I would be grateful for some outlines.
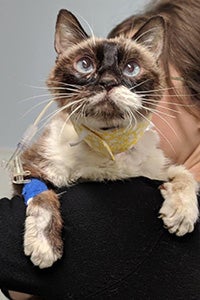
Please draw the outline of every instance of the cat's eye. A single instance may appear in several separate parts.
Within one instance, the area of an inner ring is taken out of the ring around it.
[[[88,57],[87,58],[86,56],[81,58],[76,61],[74,67],[75,65],[75,69],[79,72],[83,74],[87,74],[91,73],[94,69],[94,65],[92,60]]]
[[[130,77],[134,77],[138,75],[139,75],[139,74],[141,70],[140,66],[134,61],[129,61],[131,62],[128,62],[123,70],[123,74],[126,76]]]

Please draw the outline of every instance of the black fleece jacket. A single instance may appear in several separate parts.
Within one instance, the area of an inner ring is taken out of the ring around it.
[[[183,237],[177,237],[168,233],[163,227],[162,220],[158,219],[158,212],[163,200],[158,189],[160,182],[150,180],[142,177],[123,181],[99,183],[90,182],[77,184],[69,188],[58,189],[58,193],[62,192],[60,200],[64,222],[63,237],[65,246],[63,258],[50,268],[41,270],[33,265],[23,252],[23,237],[25,214],[25,206],[21,197],[15,197],[10,200],[5,198],[0,200],[0,288],[20,291],[41,296],[45,299],[52,300],[134,300],[200,300],[200,224],[196,225],[194,232]]]

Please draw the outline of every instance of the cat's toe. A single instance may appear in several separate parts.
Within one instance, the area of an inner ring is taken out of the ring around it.
[[[41,240],[37,238],[31,237],[30,238],[27,234],[24,239],[24,251],[25,255],[30,256],[32,263],[42,269],[43,268],[47,268],[52,266],[54,262],[61,258],[62,254],[62,252],[57,251],[51,246],[47,240],[43,239],[42,243]]]
[[[163,222],[165,227],[167,228],[170,233],[175,234],[178,236],[182,236],[186,234],[187,233],[192,232],[194,229],[194,225],[196,221],[196,218],[190,217],[188,212],[176,212],[173,217],[168,216],[167,213],[162,217]],[[163,214],[163,210],[162,213]]]
[[[47,241],[42,244],[39,245],[37,240],[32,244],[32,248],[31,250],[29,246],[28,250],[25,245],[24,250],[24,251],[26,255],[30,256],[30,258],[32,262],[35,266],[37,266],[42,269],[43,268],[47,268],[52,266],[54,262],[61,258],[62,255],[63,254],[54,252],[52,247],[48,243]]]
[[[174,233],[178,236],[182,236],[194,230],[194,225],[196,222],[198,218],[198,214],[199,214],[197,205],[195,205],[191,203],[191,205],[184,203],[180,201],[175,201],[165,200],[159,212],[160,216],[162,219],[166,228],[168,229],[170,233]]]
[[[31,215],[27,216],[25,223],[24,247],[25,255],[29,256],[34,265],[40,268],[47,268],[53,265],[53,263],[62,257],[62,252],[63,244],[62,240],[60,236],[54,237],[53,241],[50,237],[50,229],[48,225],[52,223],[51,216],[46,214],[40,215],[42,214]]]
[[[182,236],[194,230],[194,226],[198,218],[199,212],[195,194],[188,195],[181,193],[175,191],[172,187],[170,183],[167,183],[162,186],[161,192],[165,200],[159,212],[160,216],[162,219],[165,226],[169,231],[170,233],[174,233],[178,236]]]

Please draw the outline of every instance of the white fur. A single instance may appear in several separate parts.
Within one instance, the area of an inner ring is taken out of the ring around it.
[[[70,146],[70,142],[79,139],[73,127],[69,122],[65,127],[60,138],[58,138],[62,124],[62,118],[56,118],[50,125],[50,134],[46,137],[45,144],[46,151],[43,155],[48,162],[44,170],[49,180],[58,186],[68,185],[72,182],[76,181],[80,178],[85,179],[102,181],[106,179],[111,180],[122,179],[139,176],[145,176],[156,179],[161,179],[164,175],[164,168],[167,161],[162,152],[157,146],[158,140],[158,134],[153,130],[148,130],[133,149],[121,154],[115,155],[115,161],[110,160],[98,154],[89,148],[86,143],[82,142],[81,144],[74,146]]]
[[[188,232],[192,232],[194,228],[194,225],[198,218],[199,212],[198,208],[198,204],[196,195],[198,188],[198,186],[193,177],[183,166],[170,166],[168,170],[167,170],[169,181],[163,184],[161,188],[161,192],[165,200],[159,213],[164,223],[168,228],[170,233],[176,233],[176,235],[181,236]]]
[[[63,128],[63,122],[62,115],[53,120],[48,128],[49,132],[44,141],[46,152],[43,154],[47,162],[45,166],[41,165],[49,180],[58,186],[69,185],[81,178],[82,179],[96,181],[124,179],[133,177],[144,176],[154,179],[169,181],[162,186],[161,192],[165,200],[160,211],[161,216],[166,226],[169,227],[169,231],[178,235],[182,235],[193,230],[194,224],[198,218],[198,207],[196,193],[196,183],[191,174],[183,166],[174,166],[168,167],[168,161],[158,147],[159,139],[158,135],[155,130],[147,130],[135,147],[125,152],[115,156],[115,161],[110,160],[98,154],[89,148],[87,144],[83,142],[75,146],[70,146],[70,142],[77,140],[78,137],[71,123],[67,123],[60,135],[60,128]]]
[[[39,206],[35,207],[34,211],[30,210],[28,205],[27,210],[27,215],[25,223],[24,247],[25,255],[30,256],[30,257],[33,264],[40,267],[41,269],[49,267],[59,258],[54,252],[49,242],[47,237],[45,235],[45,230],[49,224],[52,216],[51,212]]]

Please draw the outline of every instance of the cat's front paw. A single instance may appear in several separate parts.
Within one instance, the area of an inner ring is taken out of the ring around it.
[[[180,183],[177,184],[173,182],[167,182],[162,185],[160,189],[163,196],[165,200],[159,212],[160,216],[162,219],[166,228],[168,229],[170,233],[174,233],[178,236],[182,236],[194,230],[194,226],[198,218],[199,213],[196,194],[195,195],[195,191],[188,192],[188,190],[184,191],[183,187],[181,187]]]
[[[47,268],[52,266],[54,262],[55,262],[62,257],[63,248],[63,244],[60,232],[61,230],[61,220],[57,218],[53,215],[52,211],[34,203],[34,200],[31,201],[27,208],[27,216],[25,222],[24,247],[24,251],[25,255],[29,256],[34,265],[40,268]]]
[[[47,268],[52,266],[54,262],[61,258],[63,252],[59,249],[61,245],[62,241],[58,241],[60,245],[58,249],[52,244],[48,238],[42,225],[46,223],[47,216],[43,217],[28,216],[26,219],[25,224],[24,247],[24,251],[25,255],[30,256],[32,263],[42,269],[43,268]]]

